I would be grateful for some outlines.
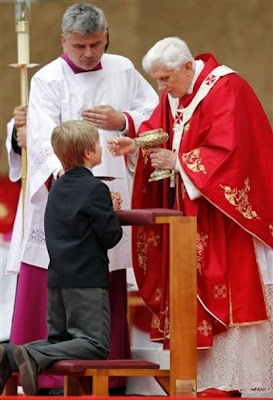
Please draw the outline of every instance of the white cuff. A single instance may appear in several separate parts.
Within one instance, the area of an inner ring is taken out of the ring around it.
[[[122,136],[127,136],[128,130],[129,129],[128,126],[129,125],[127,115],[125,114],[123,114],[125,118],[126,122],[125,120],[125,128],[123,130],[119,130],[119,132],[120,132]]]
[[[184,183],[185,187],[190,199],[193,200],[194,200],[202,196],[202,194],[199,190],[193,183],[186,173],[178,159],[176,166],[176,170],[178,170]]]

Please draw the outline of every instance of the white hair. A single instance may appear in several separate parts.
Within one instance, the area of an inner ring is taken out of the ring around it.
[[[184,62],[189,61],[194,62],[194,59],[187,45],[183,40],[178,37],[167,37],[157,42],[147,53],[143,58],[142,63],[143,69],[149,74],[152,66],[156,64],[161,65],[169,69],[178,70]]]

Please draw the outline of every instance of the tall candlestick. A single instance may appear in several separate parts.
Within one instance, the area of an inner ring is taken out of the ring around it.
[[[30,0],[15,0],[15,18],[17,38],[17,65],[20,69],[21,75],[21,105],[28,105],[28,78],[29,56],[29,42],[30,20]],[[24,227],[24,216],[25,194],[26,190],[27,170],[27,156],[26,149],[22,147],[21,152],[22,174],[21,183],[22,181],[22,190],[23,218],[22,223]]]

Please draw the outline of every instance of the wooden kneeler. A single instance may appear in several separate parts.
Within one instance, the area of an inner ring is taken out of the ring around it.
[[[197,397],[197,256],[196,252],[197,226],[195,217],[183,217],[182,212],[168,209],[139,209],[135,210],[120,210],[118,213],[122,225],[168,224],[169,228],[170,264],[170,372],[169,389],[168,393],[170,396],[191,397]]]
[[[87,390],[80,380],[84,377],[92,377],[92,395],[108,396],[108,384],[110,376],[133,376],[154,377],[169,396],[197,397],[197,360],[196,329],[197,325],[196,298],[197,287],[196,276],[196,217],[183,217],[181,212],[167,209],[146,209],[144,210],[120,210],[118,214],[122,225],[169,224],[170,258],[170,325],[171,329],[170,344],[170,370],[161,370],[158,364],[141,360],[64,360],[57,362],[42,372],[42,375],[64,375],[64,395],[74,395],[87,394]],[[3,395],[9,396],[17,394],[17,374],[13,374],[6,385]]]
[[[159,365],[155,363],[143,360],[62,360],[55,363],[51,366],[42,371],[41,375],[59,375],[64,376],[64,396],[70,396],[87,395],[91,393],[97,396],[108,396],[109,386],[109,376],[131,376],[156,377],[163,388],[167,386],[166,393],[168,393],[169,370],[161,370]],[[9,379],[6,385],[3,396],[17,396],[17,390],[18,373],[14,373]],[[90,379],[92,377],[92,386]]]

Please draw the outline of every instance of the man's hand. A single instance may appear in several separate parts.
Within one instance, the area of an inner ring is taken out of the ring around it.
[[[82,115],[83,119],[87,121],[91,122],[95,124],[97,128],[108,130],[124,130],[126,123],[126,119],[123,113],[117,111],[112,107],[108,105],[101,105],[94,108],[90,109],[83,110]]]
[[[16,135],[17,143],[20,148],[26,148],[26,125],[20,127],[18,127],[16,131]]]
[[[22,105],[15,107],[13,114],[15,122],[15,126],[17,130],[21,127],[26,125],[27,121],[27,106],[20,106]]]
[[[153,168],[160,168],[164,169],[175,170],[177,159],[177,155],[172,151],[168,149],[160,148],[153,148],[150,150],[150,154],[151,164]]]
[[[122,137],[115,137],[108,139],[107,143],[107,147],[110,153],[115,157],[115,156],[119,156],[127,154],[130,155],[134,155],[136,152],[137,148],[136,144],[134,140],[128,137],[124,137],[120,136]]]

